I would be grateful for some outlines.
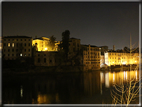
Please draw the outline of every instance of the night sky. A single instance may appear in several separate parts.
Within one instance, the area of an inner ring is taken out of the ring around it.
[[[22,35],[31,36],[35,39],[35,36],[40,37],[44,36],[45,37],[49,37],[53,35],[56,37],[56,40],[60,40],[62,39],[62,35],[61,35],[65,30],[69,30],[70,32],[70,37],[73,37],[81,39],[81,44],[89,44],[99,46],[103,46],[105,45],[109,47],[109,49],[112,49],[114,44],[116,48],[117,49],[121,49],[125,46],[129,46],[130,35],[131,33],[132,40],[132,44],[137,44],[134,46],[138,46],[139,36],[139,3],[104,3],[90,2],[92,3],[83,2],[85,3],[73,2],[69,3],[61,2],[52,2],[54,3],[48,2],[34,2],[36,3],[30,2],[25,3],[19,2],[20,3],[13,2],[15,3],[2,2],[2,35],[4,36],[17,35]]]

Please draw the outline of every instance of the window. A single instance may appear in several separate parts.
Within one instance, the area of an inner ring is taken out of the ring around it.
[[[8,52],[10,52],[10,49],[8,49]]]
[[[30,42],[29,45],[30,47]]]
[[[16,52],[18,52],[18,49],[16,49]]]
[[[22,47],[22,42],[21,45]]]
[[[30,52],[30,48],[28,51]]]
[[[27,55],[30,56],[30,54]]]
[[[10,54],[7,55],[10,56]]]
[[[18,56],[18,54],[15,55]]]
[[[14,43],[12,43],[12,47],[14,47]]]
[[[44,63],[46,63],[46,58],[44,58]]]
[[[10,41],[10,39],[7,40]]]
[[[46,56],[46,54],[43,55]]]
[[[26,47],[26,42],[25,45]]]
[[[26,53],[26,48],[25,51]]]
[[[6,46],[6,43],[4,43],[4,46]]]
[[[40,56],[40,54],[37,55]]]
[[[16,44],[17,46],[18,48],[18,43]]]
[[[18,39],[17,40],[18,42]]]
[[[12,52],[14,52],[14,49],[12,49]]]
[[[22,39],[21,40],[22,42]]]
[[[40,58],[38,58],[38,63],[40,63]]]
[[[30,39],[29,40],[30,42]]]
[[[26,57],[26,54],[25,55]]]
[[[14,56],[14,54],[11,55]]]
[[[52,60],[48,61],[51,63],[52,63]]]
[[[25,40],[26,42],[26,39]]]
[[[8,47],[10,47],[10,43],[8,43]]]

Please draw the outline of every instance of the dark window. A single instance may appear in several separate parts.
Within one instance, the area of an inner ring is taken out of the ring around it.
[[[30,42],[30,39],[29,40]]]
[[[37,55],[40,56],[40,54]]]
[[[22,42],[22,39],[21,40]]]
[[[18,39],[17,40],[18,42]]]
[[[7,55],[10,56],[10,54]]]
[[[25,45],[26,47],[26,42]]]
[[[5,53],[5,48],[4,51]]]
[[[46,58],[44,58],[44,63],[46,63]]]
[[[52,63],[52,60],[50,60],[50,63]]]
[[[30,42],[29,45],[30,47]]]
[[[25,40],[26,42],[26,39]]]
[[[43,55],[46,56],[46,54]]]
[[[16,49],[16,52],[18,52],[18,49]]]
[[[14,52],[14,49],[12,49],[12,52]]]
[[[8,49],[8,52],[10,52],[10,49]]]
[[[17,46],[18,48],[18,44],[17,42]]]
[[[22,42],[21,45],[22,47]]]
[[[27,55],[30,56],[30,54]]]
[[[26,53],[26,48],[25,51]]]
[[[14,56],[14,54],[11,55]]]
[[[18,56],[18,54],[15,55]]]
[[[30,53],[30,48],[29,51]]]
[[[7,40],[10,41],[10,39]]]
[[[38,63],[40,63],[40,58],[38,58]]]
[[[6,46],[6,43],[4,43],[4,46]]]
[[[6,41],[6,39],[3,40]]]

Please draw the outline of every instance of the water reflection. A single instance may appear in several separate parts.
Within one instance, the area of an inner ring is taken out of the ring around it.
[[[128,71],[112,72],[108,72],[92,71],[94,72],[78,73],[73,73],[54,75],[48,75],[36,76],[32,76],[18,77],[20,78],[15,77],[11,77],[9,81],[7,78],[3,78],[3,91],[2,100],[4,104],[80,104],[85,103],[80,100],[84,98],[86,102],[86,103],[91,100],[89,99],[93,97],[98,97],[98,95],[103,95],[106,88],[110,88],[113,84],[114,83],[120,84],[125,82],[133,78],[137,80],[139,75],[139,71]]]
[[[138,79],[139,73],[136,69],[136,71],[127,71],[113,72],[100,72],[101,80],[101,84],[104,84],[104,79],[105,81],[105,87],[108,88],[114,84],[116,84],[120,85],[130,80],[132,80],[132,79],[137,81]]]

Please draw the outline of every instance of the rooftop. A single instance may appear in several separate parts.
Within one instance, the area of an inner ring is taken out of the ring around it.
[[[33,37],[25,36],[20,36],[16,35],[18,36],[3,36],[3,38],[31,38]]]

